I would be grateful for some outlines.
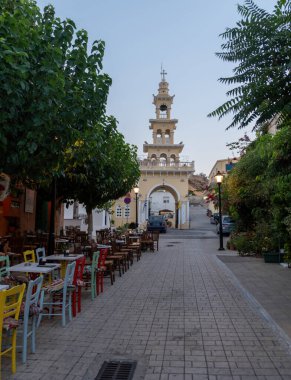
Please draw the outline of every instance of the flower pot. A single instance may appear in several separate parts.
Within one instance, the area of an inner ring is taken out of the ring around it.
[[[284,253],[274,252],[268,252],[264,253],[264,261],[267,263],[279,263],[284,262]]]

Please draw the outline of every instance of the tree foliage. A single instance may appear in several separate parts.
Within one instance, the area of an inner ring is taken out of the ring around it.
[[[237,63],[232,76],[218,79],[223,83],[234,87],[226,93],[230,99],[208,115],[221,118],[229,114],[233,115],[232,121],[228,128],[237,126],[241,129],[254,122],[254,130],[277,115],[280,115],[279,122],[290,119],[291,111],[291,65],[291,4],[290,0],[279,0],[271,14],[260,8],[251,0],[246,0],[244,5],[238,5],[238,12],[242,19],[232,28],[228,28],[220,36],[226,41],[221,46],[223,51],[216,54],[222,61]]]
[[[9,174],[15,180],[45,193],[57,179],[58,200],[73,199],[85,204],[89,213],[94,208],[119,197],[131,189],[139,177],[139,171],[136,148],[126,143],[123,136],[118,132],[116,119],[106,116],[106,105],[111,79],[107,74],[102,73],[102,62],[105,46],[104,41],[94,41],[91,48],[88,44],[88,36],[86,30],[77,30],[73,21],[68,19],[63,21],[56,16],[53,6],[47,6],[42,14],[33,0],[2,0],[0,4],[0,131],[0,171]]]
[[[246,153],[236,165],[227,178],[223,185],[224,194],[229,204],[230,213],[235,217],[238,222],[239,229],[242,231],[258,231],[266,237],[275,239],[278,245],[278,239],[287,242],[291,242],[291,236],[289,228],[290,215],[291,193],[291,130],[290,126],[286,125],[279,130],[274,136],[267,134],[261,136],[247,147]]]
[[[116,120],[112,117],[108,117],[103,119],[101,123],[94,126],[84,140],[78,142],[75,147],[71,148],[66,157],[66,172],[64,177],[59,182],[59,187],[65,200],[74,199],[86,205],[87,209],[91,209],[102,206],[109,201],[116,199],[128,192],[135,184],[138,180],[140,175],[136,147],[126,143],[122,134],[118,132]]]
[[[64,177],[60,178],[58,185],[58,190],[63,200],[69,203],[72,199],[85,205],[89,220],[88,227],[89,235],[92,231],[92,210],[96,208],[103,208],[109,201],[116,200],[130,190],[138,180],[140,175],[139,166],[136,147],[126,143],[122,134],[118,132],[116,120],[112,117],[104,117],[99,124],[95,124],[88,133],[84,139],[80,140],[66,152],[66,171]]]
[[[74,22],[70,20],[62,21],[55,16],[54,8],[48,5],[42,14],[34,1],[2,0],[0,6],[0,121],[1,125],[0,138],[1,145],[0,158],[0,170],[32,186],[51,182],[53,177],[60,177],[64,172],[64,155],[68,148],[100,119],[104,113],[111,79],[105,74],[101,74],[104,41],[94,41],[89,54],[87,31],[81,30],[77,31]]]

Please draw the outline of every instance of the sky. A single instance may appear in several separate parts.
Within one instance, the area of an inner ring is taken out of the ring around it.
[[[226,130],[231,119],[208,118],[207,114],[227,100],[226,91],[231,89],[219,82],[217,78],[231,75],[234,65],[220,60],[215,56],[215,52],[219,52],[222,41],[220,34],[240,20],[237,10],[237,3],[243,4],[243,0],[239,1],[227,0],[105,0],[36,0],[41,10],[46,5],[51,4],[55,7],[56,15],[62,19],[70,18],[76,23],[77,29],[87,29],[91,41],[102,39],[106,44],[103,69],[113,80],[107,104],[107,113],[116,117],[119,131],[124,135],[126,142],[138,146],[138,155],[143,156],[143,141],[153,142],[148,120],[155,118],[155,108],[153,104],[153,94],[157,94],[158,86],[161,79],[161,64],[167,73],[166,78],[169,84],[170,95],[175,95],[172,111],[172,118],[179,119],[175,133],[175,143],[183,142],[185,146],[180,160],[195,161],[195,173],[209,174],[217,159],[231,158],[237,156],[237,152],[230,151],[226,144],[236,141],[246,133],[252,138],[251,127],[243,130],[233,129]],[[271,12],[276,0],[255,0],[256,4]]]

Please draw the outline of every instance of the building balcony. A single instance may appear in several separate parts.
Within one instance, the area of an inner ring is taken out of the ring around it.
[[[177,171],[178,172],[186,172],[190,173],[194,171],[194,161],[188,162],[190,161],[175,161],[163,160],[155,159],[157,160],[144,159],[140,159],[139,162],[141,171],[154,171],[159,172],[157,171],[173,172]]]

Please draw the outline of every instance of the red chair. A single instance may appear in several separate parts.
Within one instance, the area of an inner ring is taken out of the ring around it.
[[[76,307],[78,303],[78,312],[81,312],[81,297],[82,293],[81,291],[83,286],[85,286],[85,282],[83,281],[83,277],[85,265],[86,257],[84,256],[76,260],[76,264],[73,281],[73,286],[74,284],[75,289],[72,295],[72,311],[74,318],[77,314]]]
[[[103,292],[104,280],[104,274],[107,270],[107,267],[105,262],[108,254],[108,248],[101,248],[99,257],[98,262],[97,281],[97,295],[99,295],[100,291]]]

